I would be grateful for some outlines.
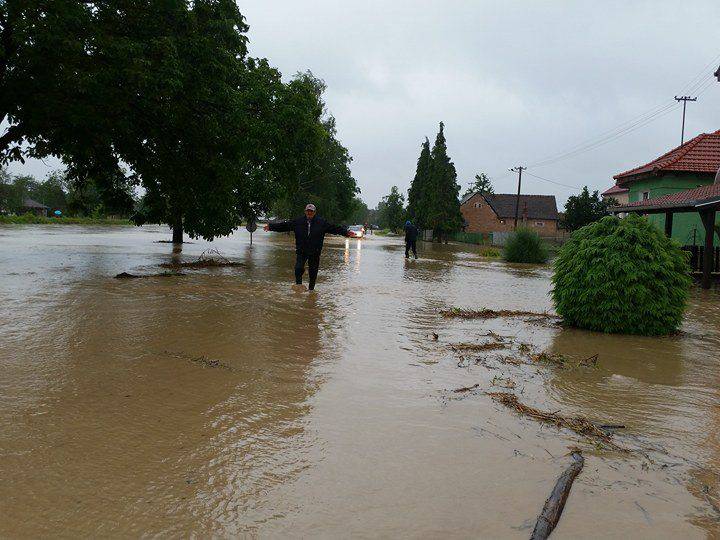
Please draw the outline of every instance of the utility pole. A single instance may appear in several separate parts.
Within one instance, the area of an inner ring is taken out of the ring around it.
[[[679,102],[682,101],[683,103],[682,129],[681,134],[681,147],[684,143],[684,132],[685,124],[686,106],[688,101],[694,102],[698,99],[697,97],[693,98],[689,96],[683,96],[681,97],[675,96],[675,100]]]
[[[528,167],[519,166],[509,169],[509,171],[514,172],[518,172],[518,187],[517,192],[515,213],[514,226],[514,230],[518,229],[517,228],[519,213],[521,186],[522,171]]]

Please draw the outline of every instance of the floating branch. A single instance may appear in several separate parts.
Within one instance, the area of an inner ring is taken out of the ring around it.
[[[515,394],[505,392],[488,392],[487,394],[495,400],[508,407],[513,408],[519,413],[545,423],[566,428],[581,435],[598,439],[613,448],[624,452],[628,452],[628,450],[617,445],[611,440],[611,435],[586,418],[581,416],[571,417],[565,417],[553,412],[543,411],[526,405],[520,402]]]
[[[566,469],[558,479],[538,518],[530,540],[544,540],[548,538],[557,525],[561,516],[573,483],[575,479],[581,471],[584,465],[584,458],[580,452],[575,451],[570,454],[573,460],[570,466]]]

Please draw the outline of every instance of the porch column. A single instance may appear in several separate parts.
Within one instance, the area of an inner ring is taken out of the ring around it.
[[[669,238],[673,237],[672,236],[673,216],[673,212],[666,212],[665,217],[665,235]]]
[[[705,238],[702,275],[702,288],[709,289],[711,286],[711,274],[714,257],[714,227],[716,210],[710,210],[701,212],[701,217],[705,230]]]

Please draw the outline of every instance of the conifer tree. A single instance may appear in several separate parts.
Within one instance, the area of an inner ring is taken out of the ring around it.
[[[438,134],[430,156],[429,185],[428,209],[426,226],[433,229],[434,238],[441,241],[446,240],[449,233],[460,230],[463,222],[459,199],[460,186],[457,182],[457,174],[454,166],[447,153],[447,147],[444,132],[444,125],[441,121]]]
[[[408,191],[408,217],[413,220],[418,228],[424,228],[427,221],[427,216],[429,189],[430,155],[430,145],[427,136],[422,145],[421,152],[417,164],[415,176]]]

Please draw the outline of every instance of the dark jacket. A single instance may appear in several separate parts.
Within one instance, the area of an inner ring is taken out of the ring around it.
[[[310,224],[310,229],[308,232],[308,220],[304,215],[295,219],[281,222],[269,223],[270,231],[283,232],[293,231],[295,235],[296,249],[297,253],[310,256],[315,255],[319,255],[322,249],[325,234],[335,234],[343,236],[347,236],[348,232],[347,228],[331,224],[321,217],[317,216],[313,217]]]
[[[418,236],[418,228],[411,224],[405,226],[405,242],[415,242]]]

